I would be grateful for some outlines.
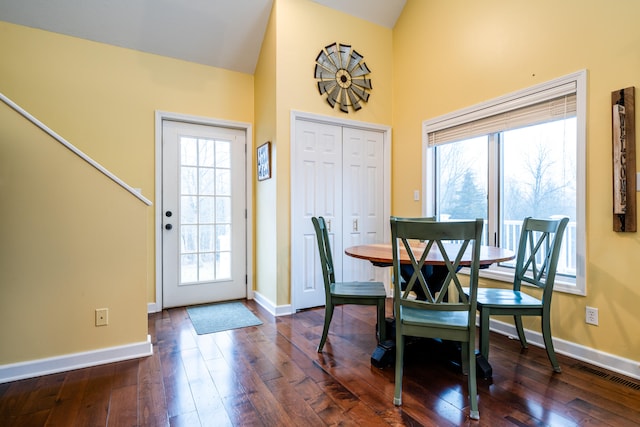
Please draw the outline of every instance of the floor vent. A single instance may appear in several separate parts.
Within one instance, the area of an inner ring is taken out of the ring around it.
[[[574,367],[581,371],[587,372],[600,377],[605,378],[609,377],[609,374],[600,370],[584,365],[580,364],[576,364]]]
[[[587,372],[602,378],[629,388],[640,391],[640,383],[634,382],[618,376],[612,375],[606,372],[585,365],[579,364],[572,366],[581,371]]]
[[[610,381],[620,384],[633,389],[636,390],[640,391],[640,384],[615,376],[610,377]]]

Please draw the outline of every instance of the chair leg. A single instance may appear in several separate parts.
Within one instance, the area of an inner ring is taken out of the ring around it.
[[[544,341],[548,357],[550,361],[555,372],[560,373],[561,369],[558,362],[556,357],[552,339],[551,331],[550,322],[549,316],[542,315],[541,327]]]
[[[521,315],[514,315],[514,322],[519,338],[522,347],[526,349],[528,346],[526,338],[523,327]]]
[[[480,310],[480,323],[479,334],[480,348],[480,352],[484,359],[488,361],[489,345],[489,336],[490,314],[490,310],[484,308]]]
[[[466,343],[462,343],[461,352],[461,366],[463,375],[469,375],[469,369],[470,371],[468,360],[469,360],[469,356],[468,351],[469,351],[469,347]],[[475,364],[475,358],[474,360],[474,366]]]
[[[402,388],[403,366],[403,358],[405,338],[400,331],[396,330],[396,349],[395,372],[395,392],[393,401],[394,405],[398,406],[402,405]]]
[[[385,299],[378,300],[377,309],[378,335],[380,343],[386,341],[386,331],[385,308]]]
[[[475,342],[463,343],[463,348],[467,348],[465,352],[467,357],[468,371],[468,386],[470,401],[470,418],[478,421],[480,417],[479,415],[477,389],[476,369],[475,350]]]
[[[328,301],[325,307],[325,311],[324,326],[322,335],[317,351],[319,354],[322,350],[328,335],[329,326],[331,322],[334,310],[334,305]]]

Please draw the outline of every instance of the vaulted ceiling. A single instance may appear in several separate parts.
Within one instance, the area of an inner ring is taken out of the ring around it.
[[[254,72],[272,5],[274,0],[0,0],[0,20],[136,50],[251,74]],[[403,8],[406,0],[312,0],[318,3],[389,28],[393,27]]]

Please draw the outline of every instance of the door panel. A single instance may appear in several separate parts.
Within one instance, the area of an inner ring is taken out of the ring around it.
[[[342,248],[335,245],[335,231],[342,228],[341,222],[342,202],[340,186],[342,181],[342,137],[340,127],[311,122],[303,121],[296,127],[295,141],[296,145],[292,182],[294,204],[292,210],[293,214],[292,225],[293,240],[292,257],[292,284],[293,298],[297,309],[306,308],[324,305],[325,298],[322,274],[315,233],[311,219],[314,216],[323,216],[328,225],[334,259],[337,253],[339,261]],[[336,279],[342,275],[341,262],[336,265]]]
[[[163,308],[242,298],[246,296],[246,232],[245,145],[245,131],[170,121],[163,121],[163,275]]]
[[[382,133],[350,128],[343,128],[344,150],[344,180],[343,191],[345,227],[343,237],[344,241],[343,247],[370,243],[383,242],[383,227],[389,224],[384,224],[383,211],[383,183],[384,175],[383,168],[384,162],[383,137]],[[380,271],[372,266],[371,262],[344,256],[343,267],[343,281],[380,280]]]

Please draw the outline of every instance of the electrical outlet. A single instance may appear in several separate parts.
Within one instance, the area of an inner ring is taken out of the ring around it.
[[[108,308],[102,308],[100,309],[96,309],[95,312],[95,326],[104,326],[108,325]]]
[[[598,309],[596,308],[586,306],[586,318],[585,320],[587,324],[598,325]]]

